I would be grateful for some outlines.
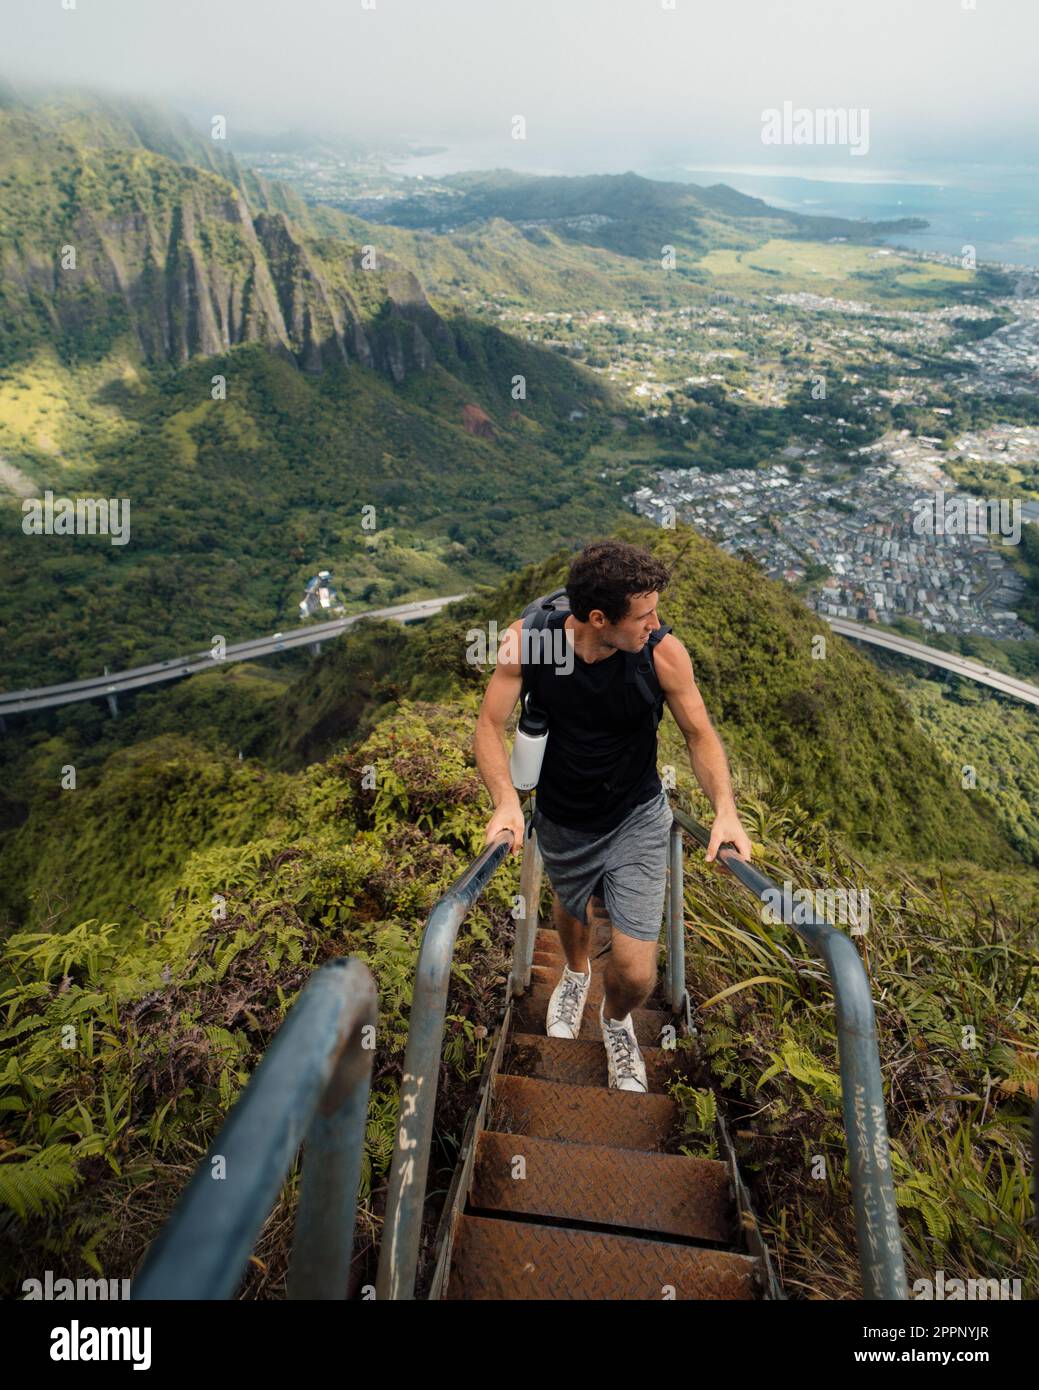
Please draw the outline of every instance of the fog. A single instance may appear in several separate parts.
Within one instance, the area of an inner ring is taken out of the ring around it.
[[[478,149],[482,164],[589,172],[685,160],[694,166],[844,167],[848,177],[869,177],[900,166],[1033,160],[1036,105],[1034,71],[1039,9],[1028,0],[942,0],[730,0],[727,4],[690,0],[317,0],[3,0],[0,74],[16,83],[77,84],[162,99],[182,109],[201,127],[216,113],[228,117],[228,135],[299,128],[378,143],[407,140]],[[762,112],[783,105],[869,110],[869,152],[858,158],[844,150],[763,145]],[[511,137],[517,114],[526,122],[525,140]]]

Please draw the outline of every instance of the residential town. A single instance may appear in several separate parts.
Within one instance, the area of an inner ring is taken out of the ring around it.
[[[1016,615],[1014,607],[1026,584],[1000,554],[1001,540],[984,535],[919,535],[914,528],[915,505],[924,494],[894,459],[867,465],[836,482],[823,483],[821,475],[832,470],[809,464],[798,477],[781,461],[763,469],[731,470],[721,475],[692,470],[662,470],[653,486],[638,489],[632,498],[636,510],[661,525],[686,520],[730,553],[749,552],[769,576],[795,585],[816,577],[822,582],[806,601],[823,614],[888,624],[900,615],[915,618],[928,630],[1010,639],[1036,636]]]

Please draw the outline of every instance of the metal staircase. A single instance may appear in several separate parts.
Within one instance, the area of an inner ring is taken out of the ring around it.
[[[681,1155],[680,1115],[666,1087],[684,1055],[659,1045],[675,1035],[675,1019],[659,991],[632,1015],[651,1087],[646,1095],[608,1089],[605,1052],[598,1023],[606,956],[593,956],[591,985],[578,1040],[547,1038],[544,1027],[549,996],[566,961],[554,929],[537,930],[530,992],[516,1001],[501,1032],[483,1121],[468,1137],[461,1164],[469,1170],[452,1192],[441,1237],[444,1251],[430,1297],[453,1299],[755,1299],[768,1288],[762,1260],[744,1249],[737,1202],[724,1161]]]
[[[592,939],[592,983],[577,1040],[550,1039],[544,1034],[548,1000],[565,962],[557,934],[537,922],[543,865],[529,821],[525,839],[512,964],[501,1025],[495,1034],[428,1261],[423,1259],[423,1218],[452,957],[459,926],[511,849],[512,832],[501,832],[434,906],[425,929],[415,975],[375,1294],[387,1300],[432,1299],[748,1300],[783,1297],[736,1161],[723,1110],[718,1108],[716,1130],[722,1160],[683,1154],[680,1113],[667,1083],[682,1078],[690,1049],[675,1047],[678,1037],[694,1034],[684,965],[683,835],[705,848],[710,832],[673,806],[667,889],[665,969],[658,990],[632,1017],[648,1071],[648,1094],[609,1090],[598,1021],[607,943]],[[339,960],[314,972],[133,1281],[135,1299],[227,1298],[233,1295],[252,1247],[303,1138],[307,1144],[288,1297],[342,1299],[346,1293],[376,1019],[375,983],[360,962]],[[812,915],[788,924],[825,963],[833,986],[852,1203],[855,1208],[864,1299],[904,1299],[908,1296],[892,1177],[872,997],[856,945],[833,925]],[[755,897],[779,893],[772,881],[723,845],[717,859]],[[211,1179],[217,1159],[239,1178],[225,1188]],[[1039,1156],[1039,1104],[1033,1118],[1033,1143]]]
[[[376,1289],[378,1299],[426,1297],[456,1299],[719,1299],[782,1298],[719,1105],[717,1129],[725,1165],[681,1154],[677,1107],[666,1088],[677,1063],[673,1042],[693,1032],[684,961],[683,836],[706,848],[710,832],[674,806],[667,879],[666,960],[662,986],[633,1019],[653,1083],[647,1095],[609,1091],[598,1021],[603,963],[593,959],[593,983],[577,1041],[549,1040],[544,1025],[548,1000],[563,963],[558,936],[537,923],[543,868],[533,829],[527,821],[508,997],[443,1212],[428,1286],[420,1268],[423,1211],[451,958],[460,923],[512,846],[511,832],[501,832],[433,909],[424,935],[416,976]],[[892,1175],[870,982],[852,940],[810,912],[789,925],[825,963],[833,986],[851,1184],[865,1299],[904,1299],[908,1296]],[[780,889],[724,845],[716,858],[749,892],[766,901]]]

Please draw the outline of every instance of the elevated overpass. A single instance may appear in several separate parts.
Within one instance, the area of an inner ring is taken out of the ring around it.
[[[125,670],[37,688],[0,693],[0,729],[6,716],[29,713],[104,697],[115,715],[118,696],[206,671],[227,663],[253,660],[300,647],[320,648],[322,642],[341,635],[364,618],[382,618],[406,623],[427,617],[467,595],[461,593],[371,610],[228,645],[222,658],[216,659],[208,649]],[[839,635],[862,641],[951,672],[994,689],[1003,694],[1039,708],[1039,686],[995,670],[973,660],[856,621],[820,614]]]
[[[851,620],[820,614],[838,634],[871,644],[949,671],[990,687],[1008,696],[1039,707],[1039,687],[956,654],[946,652],[906,637],[888,632]]]
[[[222,658],[215,658],[209,649],[118,672],[32,689],[0,693],[0,721],[10,715],[24,714],[101,697],[107,698],[114,715],[118,695],[178,679],[230,663],[252,660],[301,647],[320,648],[322,642],[337,637],[365,618],[384,618],[404,623],[427,617],[465,595],[456,594],[372,610],[228,645]]]

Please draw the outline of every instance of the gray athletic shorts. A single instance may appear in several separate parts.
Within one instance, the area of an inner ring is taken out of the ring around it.
[[[612,925],[623,933],[641,940],[658,940],[661,928],[665,893],[665,875],[672,814],[666,793],[662,789],[659,796],[634,808],[622,823],[607,832],[586,832],[559,825],[547,819],[535,806],[533,825],[549,879],[564,909],[577,919],[585,922],[588,899],[593,893],[603,898]]]

